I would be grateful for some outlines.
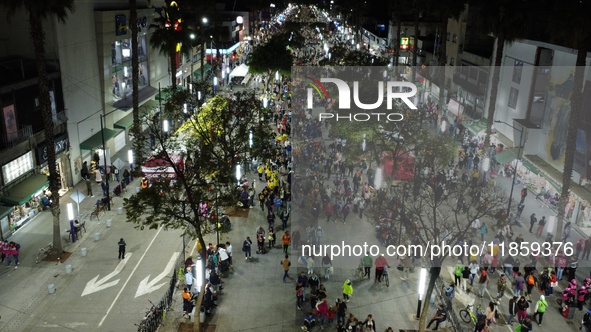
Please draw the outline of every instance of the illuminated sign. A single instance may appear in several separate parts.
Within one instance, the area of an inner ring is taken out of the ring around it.
[[[34,168],[33,159],[33,154],[31,150],[25,154],[1,167],[5,185],[15,180],[21,176],[25,174]]]
[[[402,37],[400,40],[400,49],[404,50],[408,50],[409,48],[409,38],[407,37]]]

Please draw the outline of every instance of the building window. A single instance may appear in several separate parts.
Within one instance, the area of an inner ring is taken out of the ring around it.
[[[511,108],[516,109],[517,102],[519,91],[519,90],[512,87],[511,86],[510,93],[508,102],[508,106]]]
[[[111,91],[115,100],[131,95],[132,83],[131,49],[131,39],[124,39],[122,40],[116,41],[111,44],[112,56],[111,78],[112,82],[112,87]],[[139,74],[138,87],[141,89],[149,84],[148,77],[149,79],[146,52],[146,36],[141,34],[138,38],[138,54],[139,62],[138,66]]]
[[[455,61],[454,57],[451,57],[450,61],[449,65],[450,63],[450,66],[454,66]]]
[[[520,83],[521,79],[523,66],[523,62],[516,60],[515,59],[514,65],[512,79],[512,81],[518,84]]]
[[[457,34],[454,33],[453,35],[453,39],[452,41],[453,43],[457,43],[458,38]]]
[[[450,41],[451,37],[450,39],[451,33],[452,32],[447,32],[446,40],[449,41]]]

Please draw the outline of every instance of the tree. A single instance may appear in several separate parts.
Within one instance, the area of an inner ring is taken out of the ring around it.
[[[189,54],[191,47],[190,31],[187,27],[183,18],[182,13],[177,3],[174,1],[167,0],[164,7],[160,7],[155,9],[157,16],[153,19],[153,23],[148,28],[153,29],[153,33],[150,39],[150,43],[153,48],[159,49],[161,54],[169,57],[169,67],[171,78],[171,85],[174,91],[177,86],[176,78],[177,60],[177,53],[181,53],[181,55],[185,55]]]
[[[420,172],[420,190],[418,195],[405,201],[404,208],[406,219],[406,237],[411,243],[419,244],[424,248],[433,243],[441,244],[444,240],[446,244],[454,245],[461,241],[465,242],[472,236],[470,227],[475,220],[495,215],[496,211],[506,198],[500,189],[489,186],[481,186],[481,177],[474,178],[470,181],[447,181],[445,175],[448,168],[448,163],[456,151],[454,142],[448,137],[436,137],[430,136],[424,138],[420,143],[421,154],[416,157],[418,166],[415,175]],[[452,256],[448,253],[436,253],[428,258],[431,262],[429,269],[429,282],[424,296],[427,300],[432,294],[437,279],[440,275],[441,269],[446,258]],[[419,331],[425,331],[426,320],[428,319],[429,306],[425,305],[422,309],[419,325]]]
[[[130,14],[131,40],[132,66],[132,107],[133,125],[131,129],[134,138],[133,147],[136,165],[136,169],[140,168],[143,161],[142,154],[142,146],[144,142],[142,135],[139,112],[139,96],[138,92],[139,72],[138,36],[137,11],[137,4],[136,0],[129,0]]]
[[[570,194],[570,186],[574,163],[574,159],[576,148],[576,139],[577,131],[579,127],[583,97],[583,86],[585,71],[587,53],[590,49],[591,39],[591,24],[587,16],[591,9],[589,2],[571,0],[555,4],[553,10],[553,20],[552,25],[555,38],[566,43],[569,46],[577,50],[577,55],[575,65],[573,90],[570,100],[570,111],[565,153],[565,160],[564,164],[561,195],[558,206],[558,213],[557,230],[555,236],[555,241],[563,241],[563,236],[562,232],[566,207]]]
[[[486,149],[490,144],[490,139],[496,106],[498,87],[500,80],[500,70],[502,63],[505,45],[526,36],[529,30],[529,22],[524,15],[530,10],[525,0],[512,1],[510,0],[495,0],[479,2],[469,8],[472,9],[480,10],[479,20],[480,24],[479,29],[484,35],[493,34],[496,39],[496,50],[491,82],[491,89],[489,99],[486,134],[484,144]]]
[[[153,182],[150,190],[143,190],[123,201],[128,221],[134,223],[138,229],[165,227],[163,228],[183,229],[185,234],[197,239],[201,246],[201,257],[205,257],[205,247],[203,235],[214,230],[200,210],[200,202],[217,201],[217,205],[223,207],[236,207],[239,198],[236,183],[236,165],[240,164],[248,157],[268,158],[269,151],[266,147],[272,139],[272,132],[267,122],[257,121],[260,117],[252,115],[263,110],[253,91],[234,93],[234,99],[226,99],[219,95],[209,100],[176,131],[169,135],[163,134],[161,123],[158,119],[147,120],[148,132],[155,137],[158,156],[166,167],[171,167],[174,171],[174,180],[161,178]],[[177,106],[165,107],[163,117],[174,116],[166,112],[178,109]],[[249,145],[250,131],[253,135],[254,144],[252,150]],[[167,103],[178,102],[173,96]],[[194,165],[187,168],[189,157]]]
[[[255,74],[269,74],[279,70],[280,74],[290,76],[291,74],[291,68],[293,64],[293,58],[290,51],[286,48],[286,44],[284,42],[284,38],[277,38],[273,37],[267,44],[255,48],[251,54],[251,58],[249,62],[249,71]]]
[[[44,1],[26,0],[0,0],[0,4],[7,9],[7,18],[9,18],[18,10],[23,8],[28,12],[29,16],[30,35],[33,42],[37,72],[39,83],[39,102],[43,121],[48,155],[47,158],[49,173],[49,188],[52,194],[52,199],[53,203],[51,209],[53,220],[53,251],[59,254],[63,251],[61,240],[59,194],[59,175],[56,166],[56,162],[54,128],[49,92],[50,90],[46,64],[45,39],[45,32],[43,28],[43,21],[51,17],[56,17],[60,23],[64,23],[67,17],[74,9],[74,0],[48,0]]]

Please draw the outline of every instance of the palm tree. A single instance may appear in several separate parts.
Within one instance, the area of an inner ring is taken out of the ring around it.
[[[582,103],[583,87],[587,53],[591,48],[591,23],[588,19],[588,13],[591,12],[591,3],[577,0],[568,0],[555,4],[552,13],[553,20],[552,31],[558,41],[577,50],[577,55],[575,65],[573,90],[570,100],[570,104],[571,108],[569,118],[568,130],[566,144],[561,196],[558,205],[558,215],[557,228],[555,236],[555,241],[561,241],[563,238],[563,226],[566,206],[568,201],[576,146],[576,134],[579,127]]]
[[[176,55],[178,51],[182,55],[186,55],[190,53],[191,47],[190,31],[188,30],[184,20],[183,21],[182,13],[175,1],[166,0],[166,7],[155,8],[157,14],[149,28],[154,30],[149,42],[153,48],[159,49],[161,54],[169,57],[170,72],[171,78],[171,84],[174,91],[176,91],[176,78],[177,60]]]
[[[68,12],[72,12],[74,8],[74,0],[46,0],[42,1],[28,0],[0,0],[0,4],[7,9],[7,17],[9,18],[18,10],[24,8],[29,14],[30,35],[33,43],[39,83],[39,100],[44,127],[48,156],[47,160],[49,172],[49,187],[52,194],[52,199],[53,203],[51,210],[53,217],[53,251],[60,254],[63,250],[61,242],[59,194],[59,175],[56,168],[56,160],[54,134],[54,126],[51,107],[49,91],[50,90],[46,64],[45,51],[45,32],[43,28],[43,21],[48,18],[55,16],[59,22],[64,23],[68,15]]]
[[[131,34],[132,72],[132,107],[133,125],[132,129],[134,138],[133,145],[134,157],[137,167],[134,169],[140,169],[141,165],[143,162],[142,146],[144,142],[141,136],[142,134],[141,126],[139,116],[139,96],[138,92],[139,70],[138,38],[137,11],[137,4],[136,0],[129,0]]]
[[[492,34],[496,39],[496,50],[491,83],[491,90],[489,99],[487,125],[484,146],[487,147],[490,145],[490,137],[494,120],[495,106],[500,78],[500,69],[506,43],[511,43],[518,39],[526,36],[529,30],[528,21],[524,15],[529,9],[525,0],[493,0],[474,3],[476,4],[470,7],[481,11],[482,15],[479,16],[480,28],[481,32],[486,35]]]

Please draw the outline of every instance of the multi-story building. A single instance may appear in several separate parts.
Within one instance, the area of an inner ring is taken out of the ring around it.
[[[52,17],[44,22],[46,38],[46,54],[52,90],[52,108],[54,116],[57,161],[62,180],[60,192],[64,192],[81,178],[80,172],[83,162],[90,162],[93,155],[97,152],[103,165],[103,134],[107,158],[106,164],[111,165],[110,157],[123,148],[130,140],[129,129],[132,124],[131,115],[131,32],[129,28],[129,10],[127,2],[100,0],[83,2],[75,1],[75,12],[69,14],[64,25]],[[43,127],[38,104],[37,73],[34,64],[34,50],[29,34],[28,17],[24,10],[16,13],[0,32],[0,100],[2,104],[4,125],[0,129],[2,139],[0,143],[0,165],[2,169],[0,192],[3,206],[0,210],[1,229],[5,235],[35,213],[37,202],[47,186],[47,179],[43,172],[46,162]],[[150,99],[157,93],[156,87],[160,83],[167,87],[170,81],[167,59],[149,46],[150,32],[147,28],[154,12],[146,1],[138,1],[139,51],[139,87],[140,105],[143,110],[149,110],[159,105]]]

